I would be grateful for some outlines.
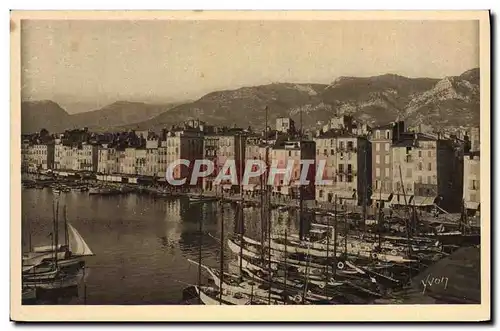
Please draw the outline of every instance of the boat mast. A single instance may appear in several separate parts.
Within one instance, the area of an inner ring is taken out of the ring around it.
[[[56,214],[54,220],[54,229],[55,233],[54,238],[55,246],[54,244],[55,260],[55,265],[57,268],[58,262],[58,255],[57,257],[58,249],[58,223],[59,205],[59,200],[57,200],[56,209]]]
[[[290,219],[289,213],[288,215],[285,227],[285,237],[284,250],[285,248],[284,255],[284,263],[285,267],[284,278],[284,297],[285,303],[286,305],[288,300],[287,287],[288,267],[287,264],[287,230],[289,222],[289,217]]]
[[[266,195],[265,207],[266,206],[265,212],[265,216],[267,223],[267,228],[268,250],[268,274],[269,280],[268,301],[271,305],[271,291],[272,279],[271,256],[271,219],[270,196],[270,191],[271,187],[267,181],[265,193]],[[266,134],[266,154],[265,158],[266,170],[266,178],[269,178],[269,153],[267,152],[268,140],[268,111],[270,107],[266,106],[265,111],[265,122],[266,126],[265,130]]]
[[[198,239],[199,243],[198,260],[198,296],[199,302],[201,305],[201,275],[202,255],[202,242],[203,230],[202,225],[203,219],[204,218],[200,217],[199,224]]]
[[[383,181],[382,179],[381,186],[379,192],[379,197],[378,216],[377,222],[378,228],[378,242],[380,249],[382,246],[382,237],[381,239],[383,227],[382,226],[383,219],[382,212],[382,201],[381,197],[382,191],[382,185]]]
[[[410,225],[409,218],[409,214],[406,223],[407,244],[408,258],[411,259],[411,252],[410,235],[410,231],[409,227]],[[408,211],[408,215],[409,213],[409,209],[406,197],[403,179],[402,174],[401,165],[399,165],[399,170],[401,185],[406,208]],[[409,273],[409,279],[411,282],[411,264],[410,262],[408,267]]]
[[[299,178],[299,239],[303,241],[305,234],[304,235],[305,230],[304,228],[303,213],[303,188],[302,183]],[[302,114],[302,108],[300,111],[300,122],[299,143],[299,147],[302,151],[303,129]],[[302,174],[302,164],[300,170]],[[302,153],[301,154],[301,159],[302,157]]]
[[[219,295],[219,304],[222,305],[222,295],[224,272],[224,189],[222,186],[221,199],[222,197],[221,202],[222,202],[221,207],[221,230],[220,251],[220,268]]]
[[[330,258],[329,254],[330,236],[330,216],[327,216],[327,225],[326,252],[326,266],[325,285],[325,297],[327,293],[327,288],[326,284],[328,283],[329,279],[329,274]]]
[[[365,150],[363,154],[364,154],[364,167],[363,180],[364,184],[363,209],[363,232],[366,233],[366,223],[367,205],[366,207],[367,201],[368,190],[367,173],[367,151]]]
[[[239,226],[238,230],[240,239],[240,256],[239,263],[240,277],[244,276],[243,275],[243,265],[242,267],[243,259],[243,243],[244,225],[244,221],[243,208],[244,204],[243,183],[243,177],[242,164],[244,159],[243,155],[242,144],[242,140],[243,138],[241,134],[239,137],[239,144],[240,154],[239,152],[240,160],[240,164],[239,168],[240,176],[240,182],[239,180],[240,187],[241,205],[239,211],[240,211],[238,220]]]
[[[64,208],[64,218],[65,236],[65,245],[69,250],[69,233],[68,229],[67,214],[67,208],[65,203]]]
[[[337,261],[337,196],[335,193],[334,202],[334,254],[335,262],[333,268],[333,274],[334,278],[336,277]]]
[[[308,246],[306,261],[306,276],[303,293],[302,300],[302,304],[306,303],[305,302],[305,298],[307,293],[308,288],[309,274],[309,270],[310,252],[310,248],[311,244],[307,239],[306,242]],[[326,286],[325,287],[326,289]]]
[[[348,226],[347,211],[344,216],[344,257],[346,261],[347,259],[347,242],[348,230]],[[347,210],[347,205],[346,207],[346,212]]]

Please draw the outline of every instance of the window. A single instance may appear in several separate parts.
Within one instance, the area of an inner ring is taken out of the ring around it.
[[[390,148],[390,144],[389,143],[385,143],[385,151],[388,152],[389,152]]]
[[[376,144],[376,151],[380,151],[380,143],[376,143],[375,146]]]
[[[377,167],[376,170],[376,177],[379,177],[380,175],[380,168]]]
[[[390,169],[389,168],[385,168],[385,177],[389,178],[390,176]]]
[[[339,147],[342,151],[344,148],[344,143],[342,140],[339,144]]]
[[[390,156],[389,155],[385,155],[385,163],[386,165],[390,164]]]
[[[422,183],[422,176],[418,176],[418,183]]]
[[[287,156],[291,156],[291,151],[289,151],[289,155]],[[325,149],[325,151],[326,151],[326,150]],[[326,154],[326,153],[325,152],[325,154]]]
[[[327,155],[327,149],[324,149],[323,153],[325,154],[323,155]]]
[[[344,164],[340,164],[339,167],[339,173],[343,173],[344,171]]]
[[[418,151],[418,157],[421,158],[422,156],[422,151]]]
[[[423,165],[422,162],[419,162],[418,166],[418,170],[421,171],[423,169]]]
[[[375,181],[375,189],[376,191],[379,187],[378,182],[380,181],[376,180]]]
[[[432,151],[428,151],[428,157],[432,157]]]
[[[390,131],[388,130],[386,130],[386,139],[390,139]]]
[[[380,155],[376,155],[376,164],[379,164],[380,162]]]
[[[330,153],[331,151],[331,155],[334,155],[334,149],[331,149]]]
[[[353,149],[353,143],[352,141],[348,141],[347,143],[347,147],[348,151],[352,151]]]
[[[349,164],[347,166],[347,171],[348,173],[352,173],[352,166],[353,165]]]
[[[428,163],[428,171],[431,171],[432,170],[432,166],[431,163]]]
[[[323,196],[323,190],[320,190],[319,193],[319,197],[322,198]]]
[[[377,130],[376,133],[376,138],[379,139],[380,139],[380,130]]]

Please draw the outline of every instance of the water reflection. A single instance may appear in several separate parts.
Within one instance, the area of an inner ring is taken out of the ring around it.
[[[239,228],[238,221],[243,218],[245,235],[257,239],[261,236],[261,214],[259,208],[252,207],[237,211],[236,206],[231,204],[207,203],[189,203],[188,199],[155,198],[133,194],[116,196],[94,196],[81,192],[70,192],[59,195],[60,210],[59,221],[63,223],[62,206],[67,205],[67,220],[76,227],[96,255],[87,259],[87,266],[94,271],[86,279],[86,295],[83,299],[84,290],[80,289],[79,295],[71,297],[65,304],[117,304],[177,304],[182,298],[182,288],[187,284],[195,284],[198,280],[198,268],[186,260],[188,259],[198,260],[200,247],[199,226],[201,221],[203,235],[201,239],[202,263],[216,267],[219,266],[221,244],[219,240],[222,226],[226,237],[234,233]],[[55,198],[50,189],[22,191],[23,248],[28,250],[30,234],[32,246],[51,244],[48,234],[52,231],[53,212],[52,207]],[[273,232],[283,233],[286,226],[288,233],[298,233],[298,213],[273,210],[271,214]],[[225,268],[235,259],[227,245],[223,245]]]

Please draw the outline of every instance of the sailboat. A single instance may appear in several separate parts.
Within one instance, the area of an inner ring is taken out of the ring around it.
[[[52,289],[65,286],[63,281],[76,275],[85,265],[84,257],[94,255],[88,245],[78,231],[72,225],[67,222],[66,215],[66,207],[64,212],[65,218],[65,245],[59,244],[58,239],[58,205],[55,213],[53,222],[55,235],[51,235],[53,245],[34,247],[32,251],[24,255],[22,259],[22,279],[24,285],[33,285],[37,287]]]

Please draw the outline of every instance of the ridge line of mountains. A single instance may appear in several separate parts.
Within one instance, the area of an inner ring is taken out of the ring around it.
[[[114,131],[132,129],[143,130],[147,129],[156,130],[174,125],[190,119],[199,119],[212,125],[263,128],[265,121],[265,106],[269,108],[269,123],[272,125],[277,117],[291,117],[297,121],[302,111],[303,127],[310,128],[326,123],[332,117],[347,114],[371,125],[384,124],[397,119],[404,119],[410,125],[425,124],[437,129],[442,127],[479,125],[480,114],[479,99],[479,67],[465,72],[458,76],[452,76],[441,79],[427,78],[412,78],[391,74],[369,77],[339,77],[330,84],[310,84],[276,83],[208,93],[196,101],[179,104],[152,104],[137,102],[119,101],[97,110],[70,115],[63,108],[53,101],[24,101],[21,105],[21,133],[39,132],[43,127],[50,132],[61,132],[67,129],[87,127],[95,131]]]

